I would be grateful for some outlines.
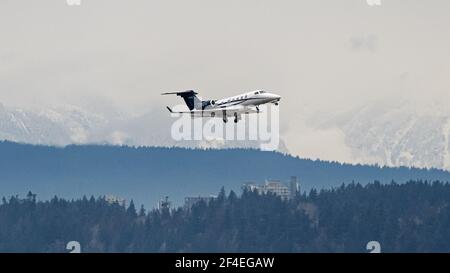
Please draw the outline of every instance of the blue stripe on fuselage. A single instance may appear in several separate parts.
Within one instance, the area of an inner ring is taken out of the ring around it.
[[[245,99],[241,99],[229,101],[218,104],[215,104],[219,106],[229,104],[231,106],[237,105],[245,101],[254,100],[261,100],[265,98],[243,98]]]

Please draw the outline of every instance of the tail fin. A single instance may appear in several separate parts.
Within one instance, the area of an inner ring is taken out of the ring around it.
[[[195,95],[199,94],[192,90],[188,90],[186,91],[179,92],[175,92],[163,93],[162,95],[176,94],[178,96],[182,97],[184,100],[189,109],[189,110],[198,109],[202,109],[202,101]]]

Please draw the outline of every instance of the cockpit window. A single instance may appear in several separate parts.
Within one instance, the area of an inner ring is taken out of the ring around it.
[[[260,94],[266,93],[266,91],[259,91]]]
[[[259,94],[258,90],[257,92],[253,93],[256,95]]]

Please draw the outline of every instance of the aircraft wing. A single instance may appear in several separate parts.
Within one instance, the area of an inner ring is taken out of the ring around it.
[[[258,113],[259,112],[256,108],[237,106],[229,106],[231,107],[222,108],[221,107],[219,111],[223,111],[224,110],[228,113],[232,115],[235,113],[242,114]]]
[[[185,114],[190,114],[194,116],[212,117],[217,116],[222,117],[225,112],[226,116],[234,116],[234,113],[237,113],[238,115],[245,114],[256,113],[260,112],[256,109],[247,107],[238,106],[240,107],[213,108],[206,109],[202,110],[182,111],[174,111],[169,107],[166,108],[172,113]]]

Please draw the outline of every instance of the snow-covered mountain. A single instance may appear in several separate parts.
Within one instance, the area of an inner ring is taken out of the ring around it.
[[[57,106],[35,109],[10,108],[0,104],[0,140],[6,140],[23,143],[63,146],[73,144],[86,144],[90,143],[138,146],[168,146],[210,148],[228,148],[233,147],[260,148],[259,141],[224,141],[220,139],[210,140],[175,141],[171,136],[171,126],[174,120],[166,112],[156,111],[150,111],[142,115],[131,115],[114,110],[104,111],[87,110],[81,107],[69,105]],[[284,144],[281,139],[278,151],[287,152]]]
[[[34,110],[26,110],[18,108],[13,109],[7,108],[0,104],[0,139],[26,143],[39,144],[64,145],[72,143],[82,143],[88,141],[91,130],[103,125],[107,122],[103,117],[87,113],[76,107],[68,107],[56,109]]]
[[[335,128],[341,130],[344,136],[346,146],[350,149],[354,162],[378,164],[389,166],[410,166],[430,168],[436,168],[450,170],[450,109],[446,109],[438,104],[427,104],[428,106],[419,103],[407,102],[400,105],[381,102],[377,102],[350,111],[337,114],[327,118],[315,119],[315,123],[321,128]]]
[[[378,102],[348,111],[337,113],[312,113],[309,119],[310,127],[318,129],[338,129],[344,137],[345,148],[351,152],[351,163],[365,163],[392,166],[431,167],[450,170],[450,109],[436,105],[426,106],[409,102],[398,105],[382,102]],[[150,111],[142,115],[131,115],[115,111],[97,111],[68,105],[34,109],[23,109],[6,107],[0,104],[0,140],[7,140],[24,143],[53,145],[62,146],[72,144],[101,143],[117,145],[144,146],[168,146],[210,148],[224,148],[235,147],[260,148],[259,141],[227,141],[221,140],[175,141],[171,136],[171,127],[173,120],[167,113],[159,111]],[[281,139],[279,151],[288,153],[284,143]]]

